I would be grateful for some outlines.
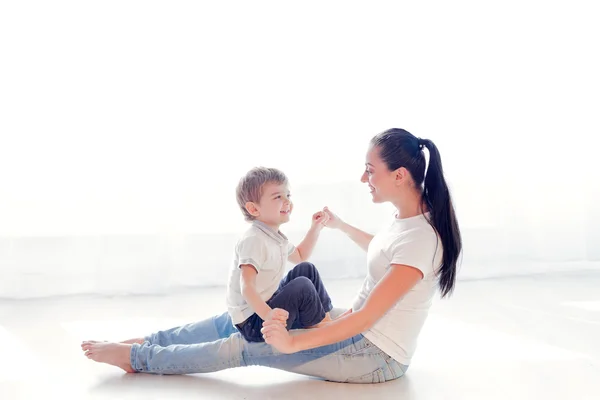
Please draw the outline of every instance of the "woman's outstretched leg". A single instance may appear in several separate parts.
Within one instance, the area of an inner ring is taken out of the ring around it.
[[[226,338],[237,331],[233,324],[229,314],[226,312],[222,314],[214,316],[204,320],[187,324],[182,326],[156,332],[143,338],[145,342],[158,345],[165,347],[170,345],[183,344],[192,344],[210,342],[220,339]]]
[[[282,354],[266,343],[247,342],[237,332],[225,339],[221,339],[213,342],[188,345],[172,345],[164,347],[147,343],[141,344],[100,343],[89,345],[88,358],[98,362],[107,363],[129,371],[157,374],[179,374],[208,373],[230,368],[243,367],[253,365],[265,366],[339,382],[374,383],[392,380],[403,375],[407,367],[396,362],[361,335],[334,344],[292,354]]]
[[[204,320],[192,323],[162,331],[159,331],[144,337],[129,339],[119,343],[124,344],[142,344],[146,342],[162,346],[167,346],[177,344],[190,344],[207,342],[211,342],[220,339],[226,338],[237,331],[233,324],[227,312],[220,315],[214,316]],[[81,346],[84,351],[90,344],[106,343],[97,341],[84,341]]]

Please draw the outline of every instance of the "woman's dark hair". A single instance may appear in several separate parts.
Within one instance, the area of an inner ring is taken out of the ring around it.
[[[451,293],[454,287],[456,277],[457,261],[462,249],[462,240],[452,201],[447,184],[444,178],[440,154],[436,146],[431,140],[418,138],[404,129],[393,128],[377,135],[371,140],[371,145],[379,149],[379,155],[391,172],[403,166],[410,173],[417,187],[422,187],[422,202],[430,212],[429,222],[439,235],[443,246],[443,258],[441,267],[439,271],[439,281],[442,298]],[[426,161],[423,146],[429,150],[429,165],[426,172]]]

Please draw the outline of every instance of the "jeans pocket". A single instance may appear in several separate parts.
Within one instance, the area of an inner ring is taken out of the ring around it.
[[[353,349],[350,354],[347,354],[352,356],[370,352],[370,351],[374,346],[372,342],[362,335],[358,335],[352,338]]]

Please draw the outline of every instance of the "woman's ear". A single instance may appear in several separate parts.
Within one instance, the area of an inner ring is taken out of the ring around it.
[[[405,183],[407,179],[408,175],[408,171],[405,167],[401,167],[394,171],[394,177],[396,185],[397,186],[399,186]]]

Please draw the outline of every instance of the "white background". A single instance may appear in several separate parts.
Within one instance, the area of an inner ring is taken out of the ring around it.
[[[598,129],[599,91],[598,26],[591,2],[504,2],[492,5],[475,2],[401,4],[397,2],[251,2],[63,1],[47,2],[9,1],[0,3],[0,297],[20,298],[83,293],[161,293],[185,286],[224,285],[236,235],[246,227],[233,195],[238,179],[253,165],[280,167],[290,178],[296,208],[291,222],[281,229],[297,243],[309,225],[310,215],[326,204],[347,221],[372,231],[389,217],[390,207],[371,204],[367,188],[359,183],[369,138],[386,129],[397,126],[436,143],[440,150],[464,237],[463,278],[575,268],[597,268],[600,257],[600,195],[595,146]],[[338,232],[325,232],[313,258],[327,279],[362,276],[365,256]]]

